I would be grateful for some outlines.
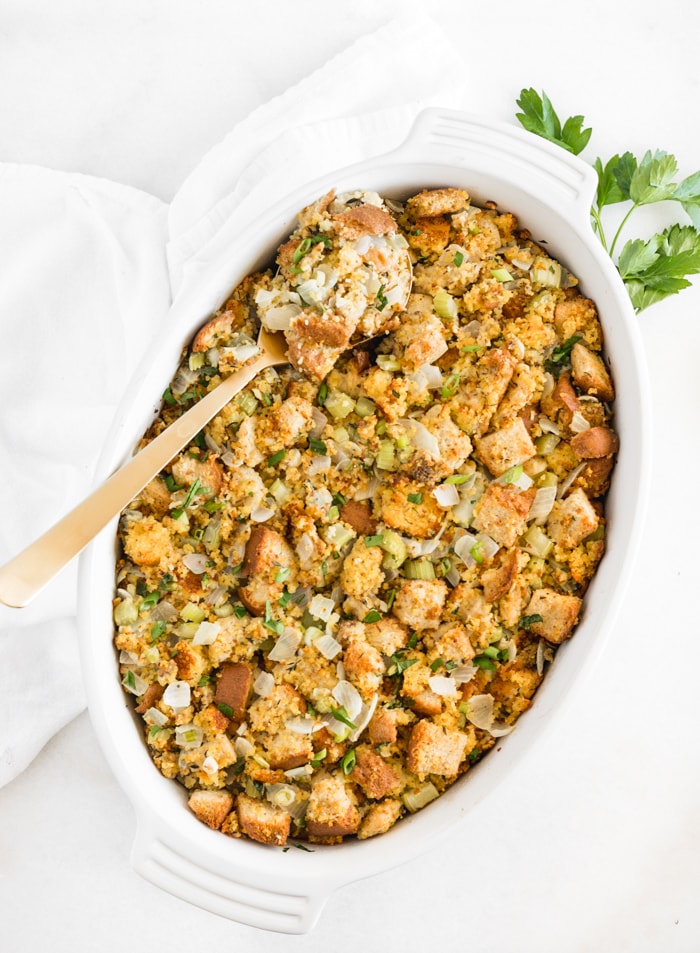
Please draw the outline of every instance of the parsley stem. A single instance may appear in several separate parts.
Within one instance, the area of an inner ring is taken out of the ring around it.
[[[638,203],[634,202],[631,206],[621,221],[615,234],[609,249],[609,253],[612,258],[615,247],[624,227],[632,214],[638,207]]]
[[[600,212],[599,206],[592,206],[591,211],[591,215],[593,222],[593,230],[597,235],[605,251],[609,253],[608,250],[606,238],[603,227]]]

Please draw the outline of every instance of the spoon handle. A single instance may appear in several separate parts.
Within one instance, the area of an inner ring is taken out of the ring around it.
[[[258,374],[267,367],[287,363],[278,351],[264,349],[255,360],[232,374],[163,431],[99,487],[44,534],[0,568],[0,602],[12,607],[24,607],[121,511],[218,412]]]

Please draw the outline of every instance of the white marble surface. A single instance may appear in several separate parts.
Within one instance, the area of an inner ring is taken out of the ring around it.
[[[394,871],[345,888],[331,898],[316,930],[307,937],[282,937],[227,922],[175,900],[139,879],[128,866],[135,816],[103,759],[86,713],[56,737],[27,770],[0,792],[0,905],[3,949],[13,953],[113,951],[228,949],[288,951],[422,949],[484,953],[695,953],[700,947],[700,762],[698,758],[698,625],[694,610],[697,571],[700,375],[700,287],[696,286],[639,317],[650,366],[656,447],[651,508],[640,558],[614,634],[584,688],[572,700],[536,751],[471,818],[448,848],[435,849]],[[0,158],[101,175],[170,199],[200,156],[253,108],[395,13],[411,16],[412,2],[333,4],[316,0],[249,2],[166,0],[59,0],[0,0]],[[521,86],[545,88],[563,113],[583,112],[595,131],[591,155],[662,148],[677,155],[682,176],[700,168],[697,55],[700,9],[692,0],[587,2],[583,16],[566,3],[544,0],[535,7],[509,0],[491,5],[442,0],[431,8],[462,46],[465,73],[473,80],[465,108],[508,119]],[[440,69],[440,56],[406,64],[406,82],[419,85],[422,70]],[[663,212],[655,212],[645,224],[663,223]]]

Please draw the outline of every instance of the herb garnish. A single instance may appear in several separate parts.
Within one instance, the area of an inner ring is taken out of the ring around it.
[[[628,151],[604,161],[597,157],[593,163],[598,177],[598,186],[591,212],[592,225],[603,246],[615,263],[637,313],[690,285],[688,276],[700,273],[700,170],[677,182],[678,163],[674,156],[662,150],[648,150],[640,160]],[[583,116],[571,116],[563,125],[546,93],[539,94],[532,88],[522,90],[517,105],[523,110],[515,116],[525,129],[554,143],[574,154],[579,155],[589,142],[592,130],[583,128]],[[676,222],[647,240],[635,239],[626,242],[616,259],[615,252],[623,231],[633,213],[641,207],[662,202],[677,202],[693,224]],[[620,217],[612,240],[608,241],[603,225],[601,213],[604,208],[628,202],[627,210]]]

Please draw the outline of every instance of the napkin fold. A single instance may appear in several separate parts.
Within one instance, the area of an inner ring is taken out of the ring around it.
[[[0,473],[4,504],[0,528],[0,565],[86,496],[109,422],[136,366],[165,320],[172,300],[198,280],[198,266],[218,251],[217,236],[233,227],[240,233],[258,212],[298,185],[330,170],[392,149],[403,140],[419,110],[430,104],[460,107],[465,90],[464,70],[448,39],[430,18],[411,14],[411,19],[392,21],[359,40],[300,83],[252,112],[199,162],[169,206],[139,190],[87,176],[60,173],[37,167],[0,164],[0,252],[3,268],[0,277]],[[83,709],[85,703],[77,651],[77,574],[75,565],[66,568],[28,608],[16,611],[0,605],[0,787],[26,768],[50,737]],[[444,50],[443,68],[420,76],[420,90],[407,67],[427,48]]]

